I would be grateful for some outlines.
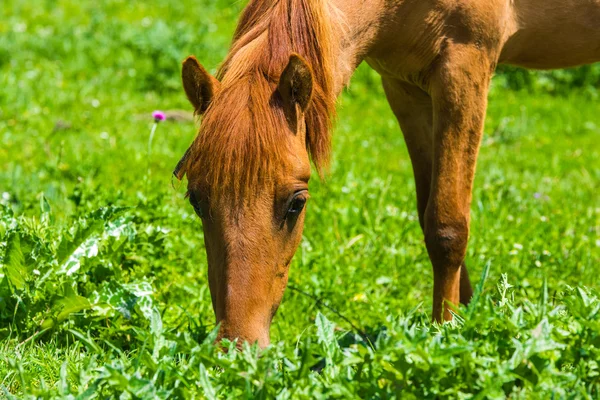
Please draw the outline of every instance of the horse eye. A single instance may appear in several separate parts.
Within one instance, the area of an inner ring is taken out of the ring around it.
[[[301,212],[305,205],[307,199],[306,198],[303,194],[297,194],[292,200],[289,205],[287,212],[287,215],[297,215]]]
[[[201,218],[203,217],[203,213],[198,201],[194,193],[191,193],[189,196],[189,201],[197,215]]]
[[[197,215],[201,218],[203,218],[203,216],[202,209],[198,206],[194,204],[193,207]]]

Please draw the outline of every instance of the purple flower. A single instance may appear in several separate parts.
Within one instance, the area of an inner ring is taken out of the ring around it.
[[[166,119],[166,115],[164,112],[157,110],[153,112],[152,115],[156,123],[157,122],[163,121]]]
[[[534,197],[535,199],[539,199],[542,198],[542,194],[538,192],[536,192],[535,194],[534,192]]]

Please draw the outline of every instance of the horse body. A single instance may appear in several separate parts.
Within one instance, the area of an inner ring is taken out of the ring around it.
[[[428,69],[443,52],[448,42],[471,44],[488,52],[495,63],[512,65],[535,69],[548,69],[563,68],[596,62],[600,59],[600,0],[594,0],[522,0],[518,1],[496,0],[485,1],[475,0],[429,0],[421,1],[401,0],[362,2],[351,0],[340,0],[332,2],[346,15],[352,34],[351,49],[362,48],[349,56],[354,60],[364,60],[383,76],[410,82]],[[356,41],[363,45],[357,47]]]
[[[515,1],[512,10],[514,29],[510,32],[510,36],[504,44],[499,62],[534,69],[548,69],[563,68],[596,62],[600,59],[600,0],[570,0],[566,1],[554,0],[523,0]]]
[[[212,298],[222,336],[268,343],[268,328],[286,286],[288,265],[300,241],[308,188],[309,153],[319,169],[326,160],[329,147],[328,119],[334,100],[349,80],[355,68],[364,60],[381,75],[387,99],[402,128],[414,169],[419,219],[434,272],[433,319],[451,319],[451,304],[467,303],[473,293],[464,261],[469,232],[471,192],[486,109],[489,84],[497,64],[504,63],[536,68],[554,68],[600,61],[600,0],[366,0],[252,0],[244,11],[229,55],[219,73],[220,84],[192,59],[185,60],[183,75],[185,91],[198,113],[206,113],[200,133],[177,174],[188,173],[188,189],[194,206],[210,210],[211,217],[203,216]],[[244,202],[230,201],[244,194]]]

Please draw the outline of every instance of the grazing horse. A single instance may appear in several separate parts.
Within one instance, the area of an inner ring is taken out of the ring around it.
[[[211,297],[221,336],[269,345],[269,328],[287,283],[289,265],[301,240],[312,160],[320,174],[327,166],[330,150],[330,134],[336,99],[359,64],[364,60],[381,75],[386,96],[403,132],[414,170],[418,215],[434,273],[433,320],[439,321],[452,319],[451,306],[470,301],[472,290],[464,260],[468,241],[472,184],[483,129],[489,84],[498,63],[541,69],[559,68],[600,61],[600,0],[251,0],[241,15],[230,51],[214,78],[191,56],[183,62],[182,75],[185,92],[202,121],[199,133],[173,173],[180,179],[187,173],[189,200],[203,222]]]

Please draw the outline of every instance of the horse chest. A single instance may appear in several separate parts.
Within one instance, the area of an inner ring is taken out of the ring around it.
[[[372,68],[380,75],[385,78],[397,79],[413,83],[419,80],[419,77],[423,69],[418,66],[418,64],[414,65],[407,65],[406,63],[396,62],[398,60],[381,58],[366,58],[365,60],[371,68]]]
[[[439,37],[413,37],[411,42],[404,40],[399,40],[386,43],[381,50],[375,51],[365,58],[366,62],[383,77],[400,80],[412,83],[420,86],[425,84],[427,72],[431,67],[441,52],[443,38]]]

